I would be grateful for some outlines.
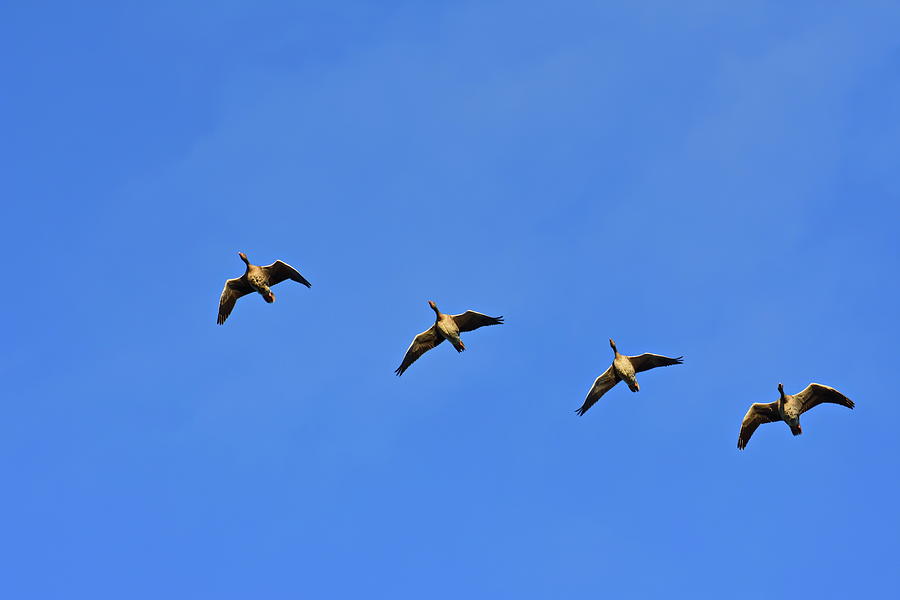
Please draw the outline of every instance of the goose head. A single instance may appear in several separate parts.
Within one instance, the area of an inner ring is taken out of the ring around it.
[[[435,311],[435,313],[439,315],[440,314],[438,308],[435,303],[434,301],[429,300],[428,303],[431,308]]]
[[[248,259],[245,253],[241,252],[239,252],[238,255],[244,263],[248,265],[250,264]]]
[[[611,338],[609,338],[609,344],[612,349],[615,352],[613,353],[617,353],[617,349],[615,341]]]
[[[785,397],[784,388],[783,384],[781,383],[779,383],[777,387],[780,394],[780,397],[783,398]]]

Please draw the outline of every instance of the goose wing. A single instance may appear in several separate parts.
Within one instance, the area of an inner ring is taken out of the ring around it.
[[[261,267],[266,273],[268,277],[270,287],[288,279],[301,283],[309,288],[311,285],[295,268],[280,260],[276,260],[275,262],[267,266]]]
[[[742,450],[744,449],[755,431],[761,424],[773,422],[781,420],[777,406],[777,401],[770,403],[756,403],[752,404],[742,421],[737,447]]]
[[[603,396],[608,391],[614,387],[619,380],[615,373],[612,364],[605,372],[596,378],[584,401],[583,405],[575,411],[580,417]]]
[[[458,315],[451,315],[457,326],[461,332],[471,331],[484,326],[503,324],[503,317],[493,317],[474,311],[470,310]]]
[[[445,339],[438,333],[436,325],[416,336],[407,350],[401,364],[395,371],[398,376],[402,375],[408,367],[420,357],[424,353],[440,344]]]
[[[646,353],[641,355],[628,357],[636,373],[646,371],[658,367],[674,365],[683,363],[683,357],[672,358],[660,355],[650,353]]]
[[[853,410],[855,403],[832,387],[827,386],[815,383],[812,383],[803,390],[797,394],[793,395],[793,402],[799,403],[799,415],[822,403],[831,403],[838,404]]]
[[[240,278],[236,278],[227,280],[220,297],[219,307],[217,321],[220,325],[224,323],[232,311],[237,300],[241,297],[252,292],[253,290],[250,285]]]

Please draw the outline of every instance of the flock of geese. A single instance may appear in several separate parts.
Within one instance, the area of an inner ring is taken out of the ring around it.
[[[779,399],[772,403],[753,403],[742,420],[737,446],[742,451],[760,424],[782,421],[788,425],[794,436],[802,434],[799,418],[801,414],[822,403],[838,404],[853,409],[855,403],[832,387],[812,383],[799,393],[792,395],[785,394],[783,385],[778,383]],[[493,317],[471,310],[455,315],[441,313],[434,301],[429,301],[429,305],[436,315],[434,324],[414,338],[395,373],[400,377],[420,356],[447,340],[458,353],[466,350],[459,334],[487,326],[503,324],[503,317]],[[310,283],[295,268],[280,260],[266,266],[252,265],[244,253],[240,251],[239,256],[246,266],[244,274],[240,277],[227,280],[220,297],[217,324],[224,324],[239,298],[253,292],[258,293],[268,304],[276,301],[271,287],[289,279],[311,288]],[[641,390],[636,378],[637,373],[660,367],[683,364],[683,357],[673,358],[651,353],[629,356],[620,354],[612,338],[609,342],[614,354],[612,364],[593,383],[582,405],[576,412],[580,417],[620,381],[624,382],[633,393]]]

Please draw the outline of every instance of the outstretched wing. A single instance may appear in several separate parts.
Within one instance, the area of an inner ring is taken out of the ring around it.
[[[402,375],[408,367],[420,357],[424,353],[440,344],[445,339],[438,333],[436,325],[416,336],[407,350],[401,364],[395,371],[398,376]]]
[[[269,285],[273,286],[287,279],[298,282],[308,287],[312,286],[295,268],[280,260],[276,260],[275,262],[262,268],[267,274],[269,281]]]
[[[737,447],[742,450],[745,448],[750,438],[758,427],[762,424],[781,420],[777,407],[777,401],[770,403],[756,403],[752,404],[742,421]]]
[[[232,311],[238,298],[250,293],[254,290],[245,282],[240,278],[236,278],[227,280],[221,294],[217,320],[217,324],[224,324],[224,323]]]
[[[679,364],[683,364],[683,357],[672,358],[660,355],[650,353],[646,353],[641,355],[628,357],[636,373],[646,371],[654,368]]]
[[[853,410],[855,403],[832,387],[827,386],[815,383],[812,383],[803,390],[793,396],[794,401],[799,402],[800,406],[799,415],[822,403],[831,403],[838,404]]]
[[[608,391],[614,387],[619,380],[614,371],[612,364],[605,372],[596,378],[584,401],[583,405],[575,411],[580,417],[592,406]]]
[[[456,322],[460,332],[471,331],[484,326],[503,324],[503,317],[493,317],[477,312],[470,310],[458,315],[452,315],[453,320]]]

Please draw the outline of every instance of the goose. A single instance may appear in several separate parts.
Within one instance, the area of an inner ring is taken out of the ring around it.
[[[397,376],[401,376],[409,366],[419,358],[424,353],[442,343],[446,338],[459,353],[467,349],[458,335],[462,332],[472,331],[481,327],[486,326],[503,324],[503,317],[493,317],[470,310],[458,315],[450,315],[441,313],[433,300],[427,302],[436,315],[435,324],[425,331],[417,335],[408,348],[400,365],[395,371]]]
[[[281,260],[277,260],[272,264],[265,266],[252,265],[244,252],[238,252],[239,257],[246,265],[245,273],[241,277],[227,280],[220,297],[217,323],[220,325],[224,323],[234,308],[237,299],[252,292],[258,292],[268,304],[275,302],[275,296],[270,287],[288,279],[298,282],[310,288],[311,284],[294,268]]]
[[[790,428],[793,435],[797,436],[802,434],[799,418],[801,414],[822,403],[829,403],[838,404],[851,409],[855,406],[854,402],[833,388],[828,386],[816,383],[811,383],[802,391],[793,395],[785,395],[783,384],[779,382],[778,389],[780,396],[778,400],[770,403],[753,403],[742,420],[737,446],[740,450],[744,449],[755,431],[761,424],[780,421],[784,421]]]
[[[614,359],[612,364],[604,373],[597,377],[587,395],[582,406],[575,411],[580,417],[599,400],[604,394],[615,386],[619,381],[624,380],[632,392],[637,392],[641,389],[635,377],[636,373],[659,367],[679,364],[683,364],[683,357],[672,358],[660,355],[648,353],[636,356],[626,356],[619,353],[613,339],[609,339],[609,343],[614,353]]]

